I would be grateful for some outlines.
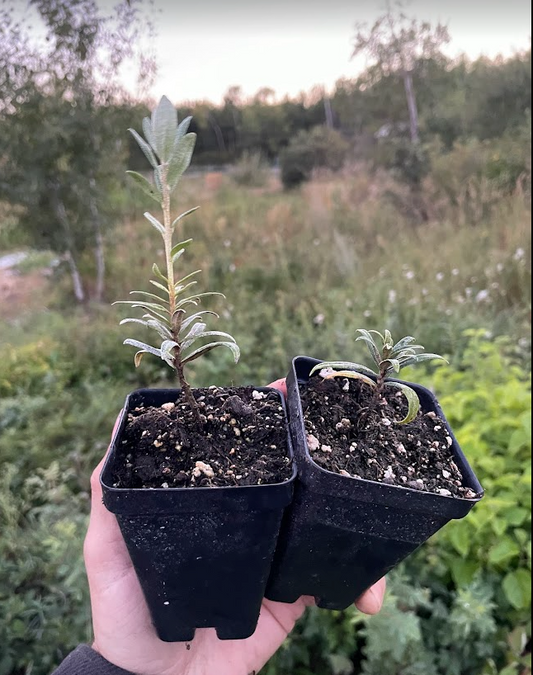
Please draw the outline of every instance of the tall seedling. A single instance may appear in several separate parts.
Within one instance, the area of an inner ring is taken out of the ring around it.
[[[196,133],[187,133],[192,117],[188,117],[178,124],[177,111],[167,98],[163,97],[150,117],[145,118],[142,125],[144,138],[134,130],[129,129],[153,168],[153,184],[138,172],[128,171],[128,175],[140,188],[160,205],[162,222],[149,212],[144,213],[145,217],[163,238],[165,257],[165,272],[155,262],[151,268],[156,279],[149,279],[155,291],[130,291],[142,299],[119,302],[144,310],[143,318],[125,318],[120,324],[137,323],[154,330],[159,336],[160,345],[156,347],[134,339],[126,339],[123,343],[138,348],[134,358],[135,366],[139,365],[145,353],[156,355],[174,369],[185,397],[198,423],[202,422],[198,406],[185,375],[185,365],[217,347],[225,347],[231,350],[236,363],[239,359],[240,351],[233,337],[225,332],[208,330],[204,318],[209,315],[219,316],[211,310],[196,311],[203,298],[216,295],[224,297],[221,293],[215,292],[190,293],[197,282],[195,278],[202,270],[196,270],[184,276],[176,272],[176,266],[192,239],[174,243],[174,235],[182,220],[199,207],[192,208],[173,218],[172,213],[172,198],[183,174],[190,164],[196,140]]]

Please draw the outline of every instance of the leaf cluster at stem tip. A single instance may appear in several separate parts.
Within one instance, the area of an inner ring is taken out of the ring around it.
[[[377,370],[372,369],[357,363],[340,361],[322,362],[318,364],[311,370],[310,375],[324,371],[324,379],[343,377],[360,380],[380,393],[386,387],[400,390],[406,398],[408,405],[407,415],[398,423],[406,424],[412,421],[416,416],[420,407],[420,401],[415,391],[404,383],[387,380],[388,376],[399,373],[401,368],[436,359],[446,361],[442,356],[430,353],[424,353],[424,346],[416,344],[416,339],[411,336],[404,337],[394,344],[390,330],[385,330],[383,334],[375,330],[357,329],[359,334],[355,341],[362,341],[366,344]]]
[[[174,218],[171,213],[171,198],[183,174],[190,164],[197,134],[187,132],[192,118],[188,117],[179,123],[176,110],[168,98],[163,97],[151,115],[143,120],[142,126],[144,137],[133,129],[129,129],[153,169],[153,183],[139,173],[128,171],[128,175],[140,188],[160,205],[161,214],[159,218],[148,212],[144,214],[146,219],[162,237],[165,251],[165,266],[163,270],[155,262],[152,267],[154,278],[149,281],[153,288],[150,292],[142,290],[130,291],[139,298],[119,302],[145,311],[141,317],[123,319],[120,324],[135,323],[153,330],[160,337],[156,346],[133,339],[128,339],[123,343],[136,348],[135,365],[139,365],[144,354],[148,353],[156,356],[175,369],[184,392],[193,407],[194,399],[184,375],[184,366],[217,347],[227,347],[231,352],[236,363],[239,359],[240,351],[233,337],[225,332],[208,330],[205,318],[210,316],[219,317],[214,311],[196,309],[203,299],[210,296],[224,296],[217,292],[208,292],[195,293],[196,277],[202,270],[196,270],[182,276],[176,273],[176,265],[193,239],[174,242],[174,234],[183,219],[199,207],[192,208]]]

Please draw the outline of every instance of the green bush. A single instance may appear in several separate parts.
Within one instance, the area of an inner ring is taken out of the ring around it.
[[[333,171],[339,170],[343,166],[348,150],[348,144],[338,131],[324,126],[317,126],[308,131],[300,131],[290,142],[280,155],[281,178],[285,188],[296,187],[310,178],[314,170],[320,168],[329,169]]]

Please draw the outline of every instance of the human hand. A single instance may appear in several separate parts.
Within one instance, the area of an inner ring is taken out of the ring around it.
[[[126,670],[144,675],[251,675],[258,672],[279,648],[307,607],[315,602],[312,597],[303,597],[293,604],[278,603],[264,599],[256,632],[248,639],[236,641],[219,641],[214,629],[198,629],[191,644],[162,642],[155,632],[144,597],[115,516],[104,507],[99,479],[105,457],[94,470],[91,480],[92,500],[90,521],[84,548],[84,555],[90,590],[94,635],[93,648],[110,662]],[[381,579],[355,602],[359,610],[368,614],[375,614],[381,609],[385,591],[385,580]],[[270,384],[286,395],[285,379]]]

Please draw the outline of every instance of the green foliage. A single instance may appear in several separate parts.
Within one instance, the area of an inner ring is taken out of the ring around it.
[[[17,465],[4,464],[0,480],[0,561],[0,675],[31,672],[37,675],[47,675],[80,641],[90,640],[90,617],[88,609],[88,590],[81,554],[82,542],[86,527],[87,495],[74,495],[68,485],[75,479],[73,470],[65,471],[60,469],[59,462],[55,461],[45,469],[39,469],[25,479],[22,485],[16,477]]]
[[[459,367],[450,373],[438,369],[432,379],[432,385],[438,393],[441,404],[460,444],[486,490],[486,497],[463,522],[450,524],[433,542],[435,552],[428,552],[428,560],[437,574],[460,585],[470,583],[478,570],[500,576],[501,582],[498,598],[500,615],[513,625],[527,623],[531,599],[531,406],[530,377],[512,360],[509,340],[502,338],[490,342],[482,331],[469,333],[470,341],[461,358]]]
[[[280,155],[281,176],[284,187],[289,188],[295,187],[310,179],[313,170],[320,168],[329,169],[333,171],[339,170],[343,166],[348,150],[348,144],[339,132],[324,126],[318,126],[308,131],[301,131],[294,137]]]
[[[253,152],[245,151],[235,165],[232,171],[232,177],[237,185],[260,188],[265,186],[268,178],[268,168],[260,152]]]

